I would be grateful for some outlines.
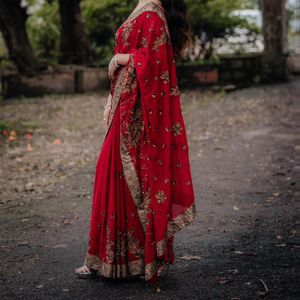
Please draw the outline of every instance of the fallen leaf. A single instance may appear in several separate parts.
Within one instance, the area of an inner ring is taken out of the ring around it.
[[[238,269],[230,269],[226,271],[230,272],[228,273],[233,273],[234,274],[238,273]]]
[[[293,237],[296,233],[296,231],[294,230],[290,233],[292,234],[288,237]]]
[[[32,139],[32,135],[33,137],[32,133],[27,133],[23,136],[27,139]]]
[[[53,142],[54,145],[60,145],[62,143],[61,140],[62,139],[55,139]]]
[[[51,248],[67,248],[68,247],[67,244],[58,244],[56,245],[55,245]]]
[[[218,280],[219,284],[224,284],[228,283],[232,281],[231,279],[224,277],[219,278],[219,282]]]
[[[69,219],[65,219],[63,222],[64,225],[69,225],[70,224],[70,220]]]
[[[180,258],[180,259],[187,260],[201,260],[204,258],[200,256],[183,256],[181,257]]]
[[[240,210],[237,206],[233,206],[233,208],[235,211],[239,211]]]
[[[262,283],[265,290],[263,291],[259,291],[258,294],[263,297],[267,295],[269,292],[269,290],[265,282],[261,279],[258,280]]]
[[[31,144],[29,142],[27,145],[27,151],[29,151],[29,152],[33,150],[33,148]]]
[[[24,246],[29,244],[29,242],[25,240],[23,241],[21,241],[17,244],[20,246]]]
[[[36,285],[37,290],[38,289],[43,288],[43,285],[41,283],[40,285]]]

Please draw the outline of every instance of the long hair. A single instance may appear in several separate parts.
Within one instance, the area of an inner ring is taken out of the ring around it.
[[[168,25],[171,38],[172,44],[176,58],[180,58],[183,54],[183,52],[186,48],[190,46],[191,42],[191,36],[190,31],[187,14],[187,8],[184,0],[160,0],[165,10]]]

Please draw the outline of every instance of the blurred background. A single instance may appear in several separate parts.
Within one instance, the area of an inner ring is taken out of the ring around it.
[[[299,247],[296,230],[297,218],[296,202],[300,197],[299,175],[300,157],[299,105],[300,91],[300,0],[187,0],[194,45],[177,64],[182,108],[189,145],[189,154],[198,215],[194,223],[175,237],[175,263],[170,269],[169,275],[161,281],[159,289],[147,287],[142,281],[113,282],[97,279],[85,282],[74,279],[74,268],[83,264],[87,244],[95,168],[105,132],[102,122],[103,107],[106,103],[110,84],[107,74],[107,65],[113,54],[115,32],[138,2],[131,0],[0,0],[0,299],[7,299],[232,299],[299,299],[299,286],[296,274],[297,251]]]
[[[136,5],[136,1],[96,0],[66,1],[52,0],[16,0],[8,1],[2,0],[0,6],[1,11],[0,26],[2,34],[0,38],[0,69],[2,97],[26,95],[38,95],[48,92],[84,92],[108,87],[107,77],[102,67],[106,67],[113,54],[115,32]],[[255,0],[229,0],[199,1],[187,0],[193,39],[193,47],[179,63],[182,68],[182,85],[189,83],[196,85],[211,84],[251,83],[276,77],[283,78],[287,76],[286,72],[278,65],[277,72],[268,72],[266,67],[263,72],[261,67],[264,49],[273,62],[277,60],[275,53],[280,56],[280,65],[287,63],[283,56],[289,56],[288,62],[291,72],[298,71],[297,60],[300,50],[300,4],[298,0],[279,1],[281,3]],[[33,75],[44,72],[39,84],[32,79],[28,82],[22,77],[12,75],[17,74]],[[49,79],[49,74],[64,81],[63,87]],[[240,64],[241,68],[235,72],[230,71]],[[82,65],[86,68],[75,68]],[[277,20],[278,13],[281,19]],[[70,70],[67,66],[73,66]]]

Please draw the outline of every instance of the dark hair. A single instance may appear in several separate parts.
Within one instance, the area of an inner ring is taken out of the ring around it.
[[[190,46],[191,38],[188,20],[187,15],[187,8],[184,0],[160,0],[165,10],[168,25],[172,43],[176,59],[182,56],[184,50],[189,46]]]

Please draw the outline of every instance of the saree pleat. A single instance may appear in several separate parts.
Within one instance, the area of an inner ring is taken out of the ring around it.
[[[142,226],[137,217],[136,209],[131,197],[130,192],[124,179],[120,154],[120,109],[117,107],[111,127],[103,143],[96,167],[94,184],[93,203],[91,216],[89,246],[88,253],[85,260],[85,264],[91,268],[99,270],[101,275],[111,278],[125,278],[131,275],[144,274],[144,261],[143,257],[144,241]]]

